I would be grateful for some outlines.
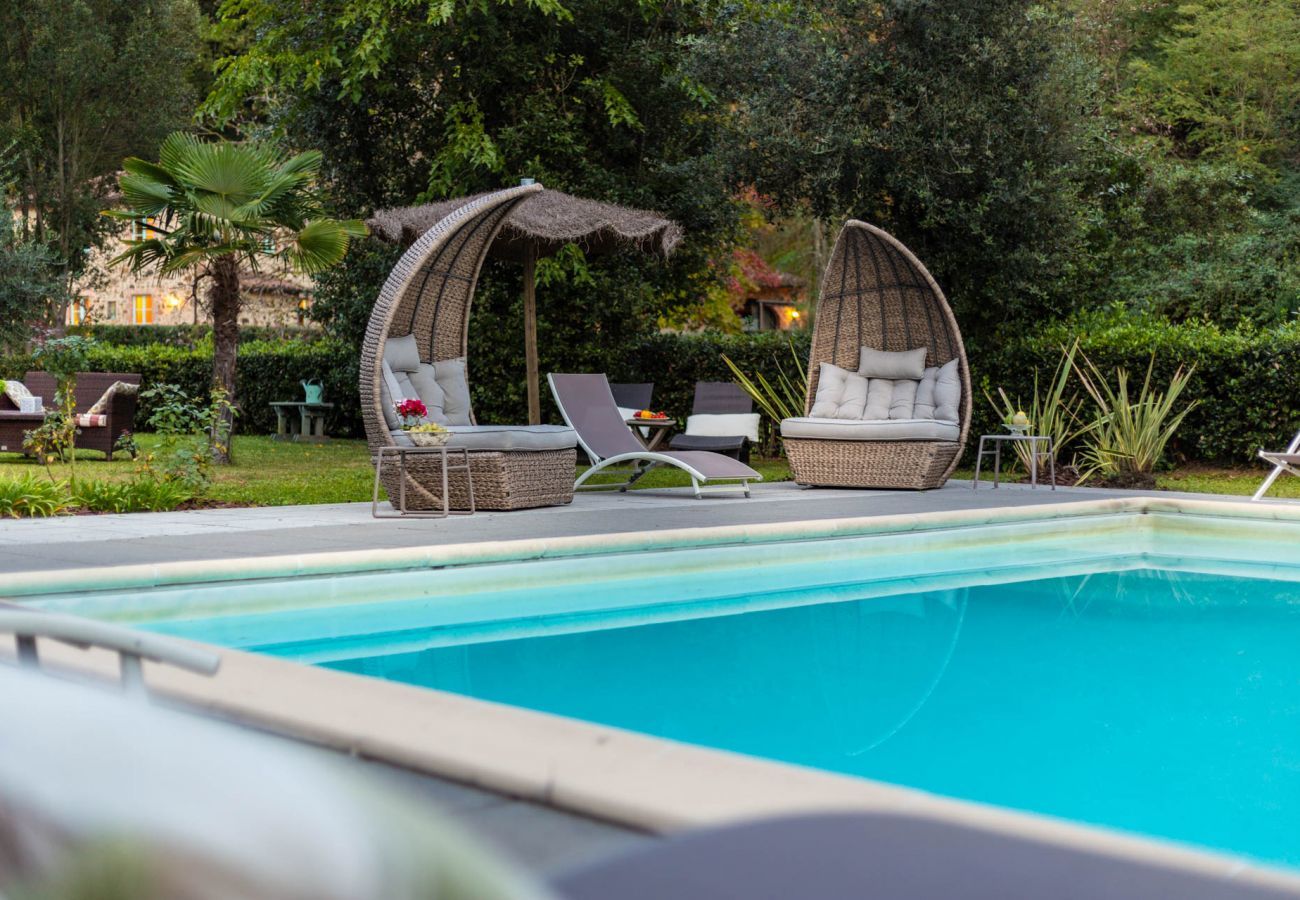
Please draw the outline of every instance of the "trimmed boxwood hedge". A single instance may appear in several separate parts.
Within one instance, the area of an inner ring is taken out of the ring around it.
[[[190,348],[198,347],[211,338],[212,328],[211,324],[200,323],[188,325],[156,325],[144,326],[95,324],[73,329],[76,333],[82,334],[101,343],[122,346],[141,346],[159,344]],[[241,340],[245,342],[264,341],[278,342],[284,340],[316,341],[321,339],[323,333],[319,327],[288,326],[250,326],[241,327]]]
[[[1246,463],[1260,446],[1283,447],[1300,424],[1300,323],[1262,331],[1224,331],[1214,326],[1100,315],[1074,322],[1049,324],[1037,332],[994,347],[968,346],[975,392],[973,433],[998,430],[997,420],[983,394],[1001,385],[1013,396],[1029,397],[1035,368],[1047,379],[1060,356],[1060,348],[1078,334],[1085,353],[1105,371],[1124,365],[1139,382],[1154,352],[1156,382],[1163,386],[1179,364],[1197,366],[1186,396],[1201,400],[1170,448],[1174,458]],[[603,354],[611,381],[652,381],[656,384],[654,406],[680,417],[689,413],[695,380],[730,380],[722,355],[728,355],[748,373],[762,371],[774,379],[778,364],[791,372],[790,346],[804,359],[808,358],[809,333],[732,335],[663,333],[640,339],[625,350]],[[242,342],[238,361],[242,412],[239,428],[248,433],[270,433],[276,424],[268,402],[301,398],[300,379],[321,378],[326,400],[338,404],[328,423],[332,435],[363,435],[357,397],[357,359],[350,346],[333,340],[282,340]],[[202,341],[196,349],[158,344],[129,347],[100,344],[90,355],[97,370],[140,372],[146,385],[167,381],[200,395],[210,380],[211,349]],[[523,421],[525,414],[521,353],[503,352],[469,360],[476,415],[483,422]],[[544,353],[556,370],[590,371],[589,348],[558,352]],[[0,359],[0,377],[19,377],[32,366],[29,356]],[[560,419],[543,384],[543,417],[552,423]],[[142,426],[150,411],[145,407],[137,420]]]

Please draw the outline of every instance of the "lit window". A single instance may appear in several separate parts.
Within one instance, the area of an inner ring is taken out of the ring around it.
[[[111,322],[116,320],[117,316],[117,301],[113,300],[106,301],[106,319]]]
[[[152,295],[134,295],[134,324],[139,325],[153,324],[154,318],[154,304]]]
[[[65,324],[72,326],[84,324],[86,319],[88,306],[89,306],[88,299],[84,297],[78,297],[70,303],[65,313]]]
[[[153,239],[157,236],[157,232],[151,226],[156,225],[157,221],[155,217],[148,217],[145,221],[133,220],[131,224],[131,239],[136,241]]]

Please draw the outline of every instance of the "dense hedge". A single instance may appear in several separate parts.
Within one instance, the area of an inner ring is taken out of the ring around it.
[[[273,433],[276,419],[268,404],[273,401],[302,399],[300,380],[314,378],[323,380],[325,401],[338,404],[327,421],[331,435],[358,435],[362,433],[357,403],[357,362],[344,345],[330,341],[241,342],[238,360],[238,379],[241,414],[236,428],[246,433]],[[90,350],[90,363],[94,370],[140,373],[145,387],[163,382],[176,384],[193,396],[203,396],[212,379],[212,356],[210,347],[191,349],[160,344],[137,346],[117,346],[101,344]],[[30,357],[7,357],[0,361],[0,377],[19,378],[27,370],[35,367]],[[146,399],[137,414],[136,426],[143,430],[151,411]]]
[[[975,384],[973,433],[999,429],[984,393],[1003,385],[1012,396],[1029,397],[1036,368],[1046,381],[1060,357],[1060,348],[1078,334],[1085,354],[1106,372],[1125,365],[1139,382],[1154,352],[1156,382],[1163,387],[1179,364],[1197,367],[1186,396],[1203,401],[1186,422],[1170,450],[1178,458],[1247,463],[1260,446],[1283,447],[1300,424],[1300,323],[1263,331],[1224,331],[1212,326],[1098,316],[1081,322],[1051,324],[1037,333],[993,347],[968,346]],[[792,374],[791,346],[802,360],[808,356],[809,334],[658,334],[642,339],[625,351],[606,354],[611,381],[652,381],[656,384],[654,406],[679,417],[689,412],[695,380],[730,380],[721,356],[726,353],[746,372],[762,371],[774,379],[778,365]],[[356,390],[357,364],[353,351],[339,341],[253,341],[240,344],[239,377],[243,414],[240,428],[247,432],[270,432],[276,420],[267,405],[272,400],[299,399],[301,378],[322,378],[327,400],[339,404],[328,425],[335,435],[362,435]],[[140,372],[147,384],[167,380],[197,394],[209,383],[211,355],[206,345],[196,349],[159,345],[127,347],[101,345],[92,351],[92,363],[99,370]],[[476,413],[481,422],[523,421],[522,353],[502,352],[497,363],[487,356],[469,361]],[[580,347],[568,352],[543,349],[546,369],[581,371],[593,368],[583,360],[592,349]],[[18,377],[32,364],[29,358],[0,359],[0,377]],[[543,417],[555,423],[559,418],[543,383]],[[148,419],[144,408],[138,422]]]
[[[1170,454],[1174,459],[1248,463],[1260,447],[1283,448],[1300,426],[1300,322],[1265,330],[1224,330],[1216,326],[1197,323],[1175,324],[1155,319],[1106,314],[1048,326],[1035,334],[986,351],[970,347],[976,394],[976,428],[991,428],[996,424],[983,392],[1002,385],[1011,396],[1030,397],[1035,368],[1046,383],[1061,357],[1062,348],[1078,335],[1082,352],[1106,374],[1121,366],[1130,372],[1130,382],[1139,386],[1153,357],[1153,382],[1163,390],[1179,366],[1196,367],[1183,398],[1200,400],[1200,405],[1190,414],[1171,445]]]
[[[188,325],[154,325],[146,326],[97,324],[84,326],[73,330],[102,343],[120,346],[141,346],[159,344],[189,348],[199,347],[211,337],[212,325],[205,323]],[[240,339],[245,342],[294,340],[315,341],[323,337],[319,327],[283,326],[242,326]]]

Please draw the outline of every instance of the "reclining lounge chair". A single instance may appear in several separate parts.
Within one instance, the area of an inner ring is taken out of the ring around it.
[[[614,488],[624,491],[655,466],[666,465],[680,469],[690,475],[695,497],[702,498],[701,484],[712,482],[739,482],[745,496],[750,496],[749,481],[762,481],[761,474],[735,459],[716,453],[704,451],[647,451],[626,423],[616,404],[607,379],[603,374],[553,374],[548,374],[548,381],[557,404],[567,424],[576,431],[578,444],[591,460],[592,466],[577,479],[574,488],[588,490]],[[591,476],[610,471],[628,472],[628,480],[617,484],[583,485]]]
[[[1300,475],[1300,432],[1298,432],[1285,450],[1281,452],[1261,450],[1257,453],[1260,459],[1274,467],[1251,499],[1255,501],[1261,500],[1280,475],[1287,473],[1294,475]]]

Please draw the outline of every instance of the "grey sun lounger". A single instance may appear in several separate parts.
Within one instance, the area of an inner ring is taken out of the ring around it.
[[[696,498],[702,497],[701,485],[716,482],[738,482],[746,497],[750,496],[749,482],[762,480],[761,474],[735,459],[709,451],[648,451],[620,415],[605,374],[548,374],[548,382],[565,422],[576,432],[579,445],[592,461],[592,466],[576,480],[575,489],[587,490],[617,488],[623,492],[653,467],[665,465],[680,469],[689,475]],[[630,476],[622,483],[593,485],[584,483],[595,474],[625,470]]]
[[[904,814],[828,813],[766,819],[693,831],[560,873],[550,883],[564,900],[731,900],[944,900],[1281,900],[1298,896],[1284,877],[1274,877],[1247,866],[1230,876],[1226,861],[1222,873],[1177,866],[1155,854],[1146,858],[1065,845]]]
[[[1285,472],[1294,475],[1300,475],[1300,431],[1295,436],[1285,451],[1279,453],[1260,449],[1257,455],[1260,459],[1274,466],[1273,470],[1266,478],[1251,499],[1255,501],[1261,500],[1277,478]]]

